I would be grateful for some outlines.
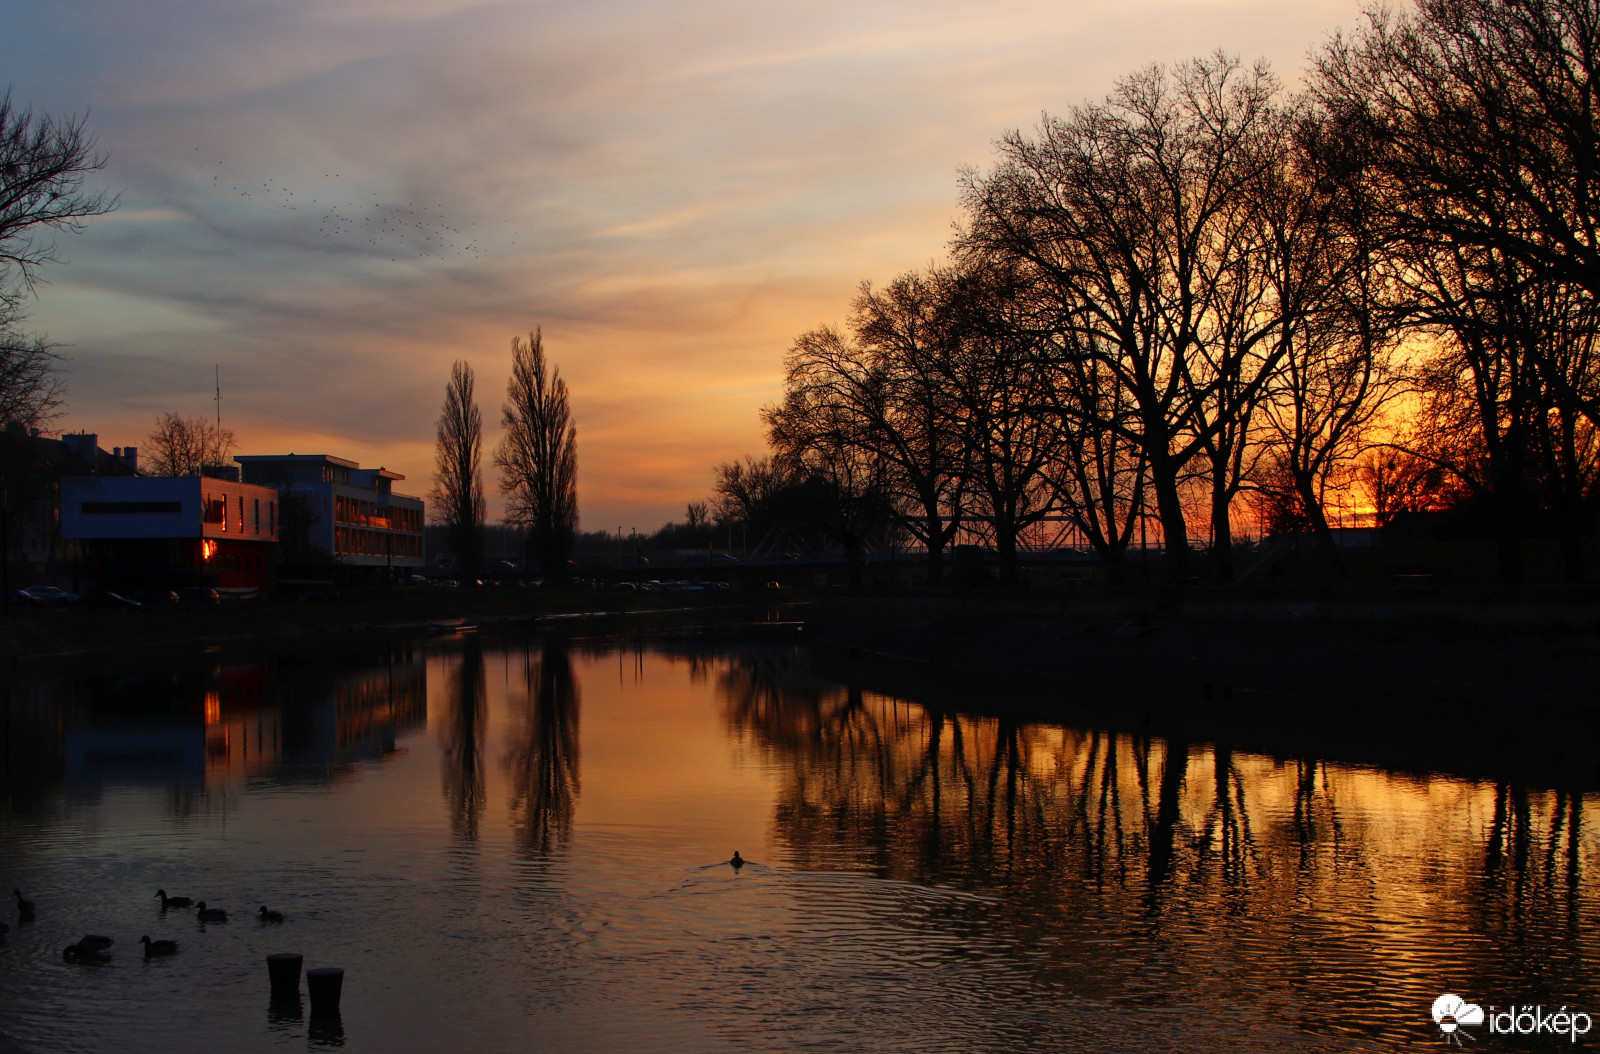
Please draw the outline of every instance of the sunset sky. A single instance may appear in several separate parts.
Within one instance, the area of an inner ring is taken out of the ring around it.
[[[1313,45],[1359,19],[1360,0],[1178,0],[1171,2],[824,3],[606,0],[582,4],[463,0],[72,0],[9,5],[0,47],[0,77],[18,102],[58,115],[82,111],[110,162],[94,184],[121,194],[121,208],[68,238],[33,307],[30,327],[70,347],[69,411],[57,427],[99,433],[102,446],[139,445],[162,410],[211,415],[213,366],[221,366],[224,424],[238,432],[240,453],[330,453],[405,473],[404,491],[421,495],[432,484],[434,424],[452,359],[465,358],[477,369],[492,516],[499,510],[492,464],[512,336],[542,326],[547,350],[570,385],[578,433],[582,528],[652,530],[710,491],[711,465],[763,448],[758,409],[779,396],[782,355],[798,332],[842,320],[854,288],[940,259],[953,228],[959,168],[989,165],[996,137],[1109,90],[1117,77],[1149,62],[1172,62],[1220,48],[1248,59],[1264,56],[1292,84]]]

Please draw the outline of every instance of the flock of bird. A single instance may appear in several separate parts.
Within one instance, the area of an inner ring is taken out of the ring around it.
[[[111,936],[89,934],[64,949],[63,958],[69,962],[103,962],[109,958],[109,950],[115,942]],[[204,923],[228,921],[228,914],[224,909],[208,907],[205,901],[195,902],[191,897],[169,896],[163,888],[154,895],[160,899],[163,913],[172,908],[195,908],[198,921]],[[171,940],[153,940],[147,934],[140,939],[146,959],[174,955],[179,949],[178,942]],[[36,904],[31,900],[25,899],[19,888],[13,888],[19,923],[33,921],[36,917]],[[257,914],[262,923],[281,923],[286,918],[281,912],[269,909],[263,904]],[[0,939],[9,931],[10,925],[0,921]]]
[[[214,189],[226,191],[242,201],[258,204],[276,204],[282,212],[305,212],[319,215],[318,234],[324,239],[362,238],[376,252],[387,253],[392,261],[404,256],[480,258],[488,254],[478,241],[474,222],[465,230],[446,221],[443,202],[428,203],[411,200],[402,205],[384,202],[377,191],[368,191],[364,196],[350,188],[339,172],[324,173],[327,182],[321,190],[291,190],[287,182],[274,176],[261,183],[223,181],[229,177],[219,170],[212,175]]]
[[[97,962],[106,960],[115,938],[90,933],[63,950],[63,958],[70,962]],[[223,909],[209,907],[205,901],[182,896],[169,896],[164,889],[158,889],[154,895],[161,900],[161,910],[195,908],[197,920],[202,923],[228,922],[228,913]],[[140,939],[146,959],[177,954],[179,943],[172,940],[153,940],[146,934]],[[24,898],[19,888],[13,888],[19,922],[32,922],[36,916],[36,907],[33,901]],[[281,923],[286,920],[284,914],[261,905],[256,915],[261,923]],[[736,849],[728,863],[737,872],[747,862]],[[0,939],[9,931],[10,925],[0,921]]]

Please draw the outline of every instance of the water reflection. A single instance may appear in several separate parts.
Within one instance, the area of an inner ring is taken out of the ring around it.
[[[445,700],[445,714],[442,739],[443,793],[449,810],[451,831],[458,843],[476,843],[485,797],[485,776],[481,765],[486,715],[486,693],[484,659],[477,637],[468,635],[464,641]]]
[[[774,824],[794,867],[849,868],[920,884],[1003,890],[996,910],[1024,943],[1038,946],[1040,968],[1077,992],[1095,991],[1110,999],[1156,999],[1177,974],[1221,998],[1245,980],[1266,990],[1317,989],[1332,1027],[1392,1029],[1396,1003],[1423,1005],[1451,986],[1511,1000],[1577,1001],[1598,994],[1583,967],[1581,913],[1595,904],[1580,796],[1508,784],[1488,785],[1236,753],[1225,745],[1202,745],[947,712],[828,683],[810,672],[805,653],[795,648],[730,656],[717,684],[726,722],[782,763]]]
[[[1006,718],[953,699],[930,706],[827,679],[801,647],[577,638],[401,642],[365,660],[281,655],[207,662],[147,676],[55,676],[12,685],[6,771],[45,773],[0,816],[0,853],[23,890],[42,893],[40,924],[14,928],[0,961],[0,1028],[34,1041],[71,1015],[82,1030],[62,1049],[103,1050],[128,1032],[152,1050],[169,1025],[171,992],[203,987],[220,1009],[190,1023],[224,1038],[256,1031],[254,1050],[285,1044],[514,1050],[532,1026],[548,1049],[962,1049],[1142,1051],[1166,1048],[1366,1051],[1436,1041],[1425,1011],[1442,990],[1497,1001],[1600,1008],[1592,967],[1600,941],[1586,922],[1598,910],[1591,798],[1522,783],[1456,779],[1257,754],[1221,745]],[[144,969],[63,972],[59,948],[82,932],[169,935],[192,916],[154,913],[148,893],[160,885],[236,907],[264,902],[289,908],[288,930],[232,924],[189,936],[183,954]],[[329,953],[371,982],[334,1029],[309,1018],[298,1000],[261,1016],[259,960],[267,934]],[[758,864],[737,875],[720,864],[735,847]]]
[[[310,1017],[307,1033],[309,1049],[340,1047],[344,1046],[346,1037],[341,1012],[336,1008],[331,1010],[315,1011]]]
[[[173,815],[190,815],[205,809],[207,792],[232,789],[252,779],[342,779],[364,762],[381,761],[397,752],[399,738],[426,725],[427,675],[422,653],[408,644],[378,652],[359,666],[297,665],[267,659],[204,663],[171,671],[112,676],[86,671],[28,680],[6,687],[1,774],[9,808],[22,811],[50,801],[60,786],[94,798],[112,787],[160,788]]]
[[[517,845],[535,857],[547,856],[563,847],[571,834],[579,790],[579,691],[566,641],[552,638],[544,641],[537,652],[524,651],[525,695],[510,703],[515,724],[504,761],[510,792],[510,809]]]

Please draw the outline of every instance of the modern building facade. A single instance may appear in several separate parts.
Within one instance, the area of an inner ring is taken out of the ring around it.
[[[275,489],[206,476],[177,477],[80,477],[61,480],[60,510],[62,538],[81,543],[81,573],[103,588],[175,587],[181,585],[209,585],[225,592],[251,593],[266,586],[272,544],[278,540],[279,496]]]
[[[355,462],[325,454],[253,455],[237,456],[244,483],[273,488],[301,505],[290,513],[294,530],[304,536],[285,543],[326,553],[348,567],[380,569],[405,575],[423,566],[424,500],[394,491],[392,485],[406,477],[385,468],[363,469]]]

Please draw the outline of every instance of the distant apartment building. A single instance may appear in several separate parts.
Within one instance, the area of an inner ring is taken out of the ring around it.
[[[393,491],[392,484],[406,477],[385,468],[363,469],[355,462],[325,454],[291,455],[237,455],[244,483],[274,488],[300,503],[293,529],[304,534],[291,544],[327,553],[346,566],[408,573],[423,566],[424,500]]]
[[[260,590],[266,583],[272,545],[278,539],[279,499],[275,489],[204,476],[162,477],[96,477],[69,478],[61,480],[60,517],[62,538],[80,543],[79,572],[104,589],[170,588],[182,585],[211,585],[220,591],[246,593]]]

